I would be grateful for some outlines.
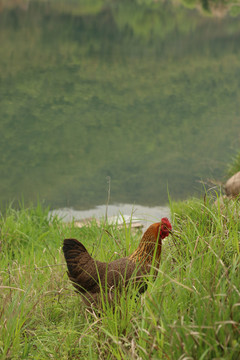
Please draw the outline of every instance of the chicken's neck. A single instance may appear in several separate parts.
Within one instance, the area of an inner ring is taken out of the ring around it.
[[[129,258],[131,260],[140,263],[145,263],[152,264],[153,260],[156,267],[159,263],[161,254],[161,239],[159,239],[157,245],[156,243],[157,241],[155,236],[151,234],[151,235],[145,233],[141,240],[139,245],[138,247],[135,251]]]

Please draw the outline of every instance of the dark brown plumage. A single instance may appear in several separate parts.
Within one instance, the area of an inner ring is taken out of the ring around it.
[[[63,250],[68,269],[68,275],[74,286],[82,296],[84,301],[88,306],[92,304],[95,306],[101,305],[102,299],[112,302],[115,298],[113,292],[116,289],[121,292],[122,287],[127,286],[132,279],[139,286],[138,290],[141,294],[147,288],[143,278],[149,273],[152,265],[158,268],[160,260],[162,240],[168,235],[172,228],[168,218],[164,218],[158,223],[152,224],[146,231],[143,236],[137,249],[131,256],[118,259],[109,263],[97,261],[92,258],[82,243],[75,239],[64,239]],[[154,265],[152,263],[154,258]],[[101,287],[103,290],[101,293]]]

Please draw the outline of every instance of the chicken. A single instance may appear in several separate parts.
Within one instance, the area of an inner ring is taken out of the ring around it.
[[[106,300],[111,304],[115,298],[112,290],[117,290],[121,295],[121,289],[126,288],[131,281],[138,286],[139,293],[145,292],[147,286],[144,279],[150,272],[152,265],[156,270],[159,266],[161,253],[162,239],[168,236],[172,229],[172,226],[167,218],[162,218],[160,222],[152,224],[144,233],[137,249],[130,256],[118,259],[108,263],[99,261],[92,258],[82,243],[75,239],[64,239],[63,250],[68,269],[68,275],[74,286],[81,295],[86,305],[91,306],[101,306],[101,302]],[[155,269],[155,276],[157,275]]]

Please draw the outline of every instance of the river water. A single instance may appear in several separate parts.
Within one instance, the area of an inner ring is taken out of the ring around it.
[[[86,221],[94,219],[103,221],[107,218],[109,223],[118,224],[121,226],[125,224],[129,226],[130,223],[143,226],[144,231],[151,223],[159,222],[162,217],[166,217],[170,218],[170,210],[167,206],[149,207],[139,205],[121,204],[117,205],[104,205],[98,206],[92,209],[84,210],[77,210],[69,208],[64,208],[50,211],[50,215],[57,216],[65,222],[70,222],[74,221],[80,225],[85,223]]]
[[[121,204],[139,204],[152,209],[151,217],[155,216],[155,209],[167,205],[169,196],[173,199],[183,199],[203,192],[202,180],[207,185],[212,180],[224,180],[227,166],[240,144],[240,17],[230,6],[207,13],[198,6],[192,9],[183,6],[180,1],[66,1],[13,1],[1,2],[0,15],[0,129],[1,133],[0,188],[1,205],[24,198],[25,204],[34,203],[39,199],[54,209],[63,209],[104,211],[101,205],[106,203],[110,178],[110,205]],[[121,206],[123,212],[128,210]]]

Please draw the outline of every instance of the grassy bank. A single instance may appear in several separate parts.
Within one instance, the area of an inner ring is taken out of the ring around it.
[[[238,150],[235,154],[235,156],[233,157],[231,162],[229,166],[228,167],[227,172],[228,176],[231,176],[240,171],[240,151]]]
[[[107,307],[101,316],[86,312],[80,298],[74,291],[66,276],[66,268],[61,250],[62,240],[66,237],[77,237],[99,260],[110,260],[130,253],[135,249],[140,237],[140,233],[132,234],[128,228],[119,231],[116,226],[103,225],[99,226],[93,222],[90,227],[76,228],[73,224],[67,225],[55,217],[48,218],[48,210],[38,207],[17,211],[10,209],[0,220],[1,235],[0,298],[0,359],[174,359],[238,359],[240,354],[240,302],[239,251],[240,225],[239,218],[240,206],[238,202],[229,202],[223,207],[218,203],[216,207],[211,200],[206,198],[205,201],[194,199],[184,202],[172,204],[172,220],[175,232],[175,238],[168,238],[164,243],[161,266],[155,283],[150,283],[146,294],[137,300],[127,295],[114,313]]]

